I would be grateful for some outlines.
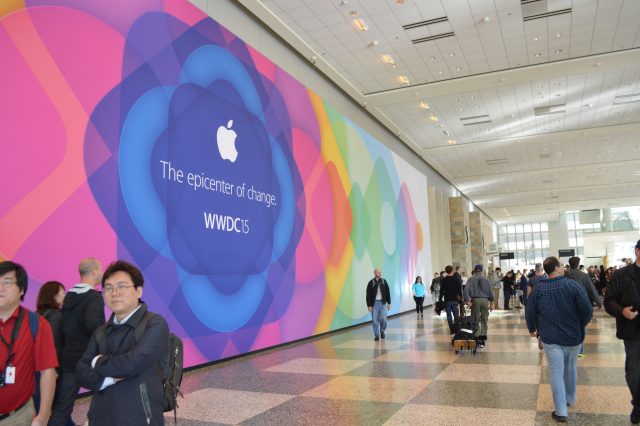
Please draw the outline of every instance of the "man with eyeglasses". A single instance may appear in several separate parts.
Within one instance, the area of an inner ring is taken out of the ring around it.
[[[28,288],[28,276],[26,270],[20,265],[11,261],[2,261],[0,265],[0,425],[30,425],[45,426],[51,413],[51,406],[55,391],[57,359],[51,326],[44,318],[39,318],[36,335],[34,339],[28,311],[20,305]],[[36,386],[39,386],[41,396],[39,412],[35,417],[35,409],[32,398]],[[35,379],[35,372],[40,372],[39,384]]]
[[[581,344],[584,340],[586,327],[592,316],[592,307],[586,293],[577,282],[564,276],[564,269],[556,257],[547,257],[542,266],[549,277],[535,285],[528,299],[525,313],[527,326],[532,337],[539,336],[542,341],[548,364],[548,373],[555,409],[552,413],[552,418],[558,422],[568,422],[568,407],[576,403],[577,373],[577,360]]]
[[[104,310],[104,303],[101,293],[95,289],[100,284],[102,276],[102,270],[100,262],[94,258],[87,258],[80,261],[78,269],[80,277],[80,282],[70,289],[65,296],[62,309],[62,332],[64,344],[62,352],[61,369],[61,377],[58,383],[58,391],[49,426],[58,426],[73,425],[71,417],[76,397],[80,388],[76,378],[76,365],[86,349],[92,335],[98,327],[105,323]]]
[[[105,302],[113,312],[107,323],[97,330],[78,364],[77,371],[79,383],[86,388],[94,391],[88,415],[90,426],[133,425],[164,425],[163,409],[165,404],[162,377],[159,373],[165,370],[168,355],[169,341],[168,325],[162,316],[150,312],[142,300],[144,279],[140,270],[130,263],[120,260],[111,264],[105,272],[102,281]],[[135,333],[139,326],[144,333]]]

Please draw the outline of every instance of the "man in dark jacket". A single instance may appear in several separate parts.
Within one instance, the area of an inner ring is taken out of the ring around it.
[[[514,292],[514,277],[512,271],[508,271],[503,278],[503,284],[504,306],[504,310],[511,310],[510,305],[509,307],[511,297]]]
[[[602,302],[592,281],[587,274],[579,269],[580,265],[580,257],[574,256],[569,259],[570,270],[564,274],[565,276],[578,282],[584,289],[592,305],[598,306],[600,310],[602,307]],[[584,350],[584,342],[581,346],[579,356],[582,357],[585,355]]]
[[[448,324],[450,329],[451,334],[455,333],[454,321],[458,316],[458,305],[462,300],[462,285],[453,275],[453,268],[451,265],[447,265],[445,269],[446,275],[441,281],[441,290],[439,300],[440,302],[444,298]]]
[[[640,307],[640,239],[635,247],[636,262],[624,267],[615,272],[611,282],[607,287],[604,302],[604,306],[607,312],[616,319],[617,332],[616,336],[624,341],[626,355],[625,366],[626,380],[632,396],[632,404],[633,408],[630,417],[631,423],[640,425],[640,367],[640,319],[638,319],[638,311]]]
[[[385,279],[381,278],[381,270],[377,267],[374,271],[374,278],[368,282],[366,293],[366,302],[369,310],[372,314],[372,318],[374,335],[374,340],[377,341],[381,338],[385,340],[385,332],[387,324],[387,312],[391,306],[390,290],[388,284]]]
[[[104,297],[113,314],[107,323],[97,330],[77,366],[77,374],[80,385],[94,391],[88,415],[90,426],[164,425],[163,409],[164,403],[163,378],[160,373],[165,369],[168,355],[169,339],[169,331],[166,321],[159,315],[150,312],[141,300],[144,281],[141,271],[136,267],[124,261],[116,261],[109,266],[105,272],[103,280]],[[136,339],[136,327],[144,327],[144,332],[139,334],[139,340]]]
[[[104,303],[101,293],[95,289],[100,283],[102,276],[102,270],[100,262],[94,258],[85,258],[79,264],[80,282],[70,289],[66,294],[63,302],[62,315],[62,334],[63,340],[62,359],[60,363],[61,376],[58,382],[58,388],[51,418],[49,422],[49,426],[64,426],[68,424],[73,424],[71,417],[76,397],[80,387],[77,383],[75,370],[78,361],[84,352],[92,335],[97,328],[104,323]]]

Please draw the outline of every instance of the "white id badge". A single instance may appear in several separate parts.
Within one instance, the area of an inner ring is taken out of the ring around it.
[[[15,384],[15,377],[16,371],[15,366],[11,365],[10,365],[6,367],[5,376],[5,384]]]

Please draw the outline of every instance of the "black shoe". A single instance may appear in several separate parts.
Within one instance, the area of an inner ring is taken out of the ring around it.
[[[640,424],[640,407],[638,408],[634,408],[631,413],[630,418],[630,422],[633,424]]]
[[[375,341],[379,341],[380,339],[378,335],[376,335],[374,339]]]
[[[383,332],[382,331],[380,337],[383,339],[385,339],[385,333]]]
[[[553,419],[557,421],[557,422],[564,423],[568,421],[568,420],[567,416],[560,416],[555,413],[555,411],[553,411],[551,415]]]

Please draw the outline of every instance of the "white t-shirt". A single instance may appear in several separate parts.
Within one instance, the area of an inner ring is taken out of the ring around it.
[[[382,280],[380,280],[379,284],[377,289],[376,300],[382,300],[383,298],[381,291]]]

